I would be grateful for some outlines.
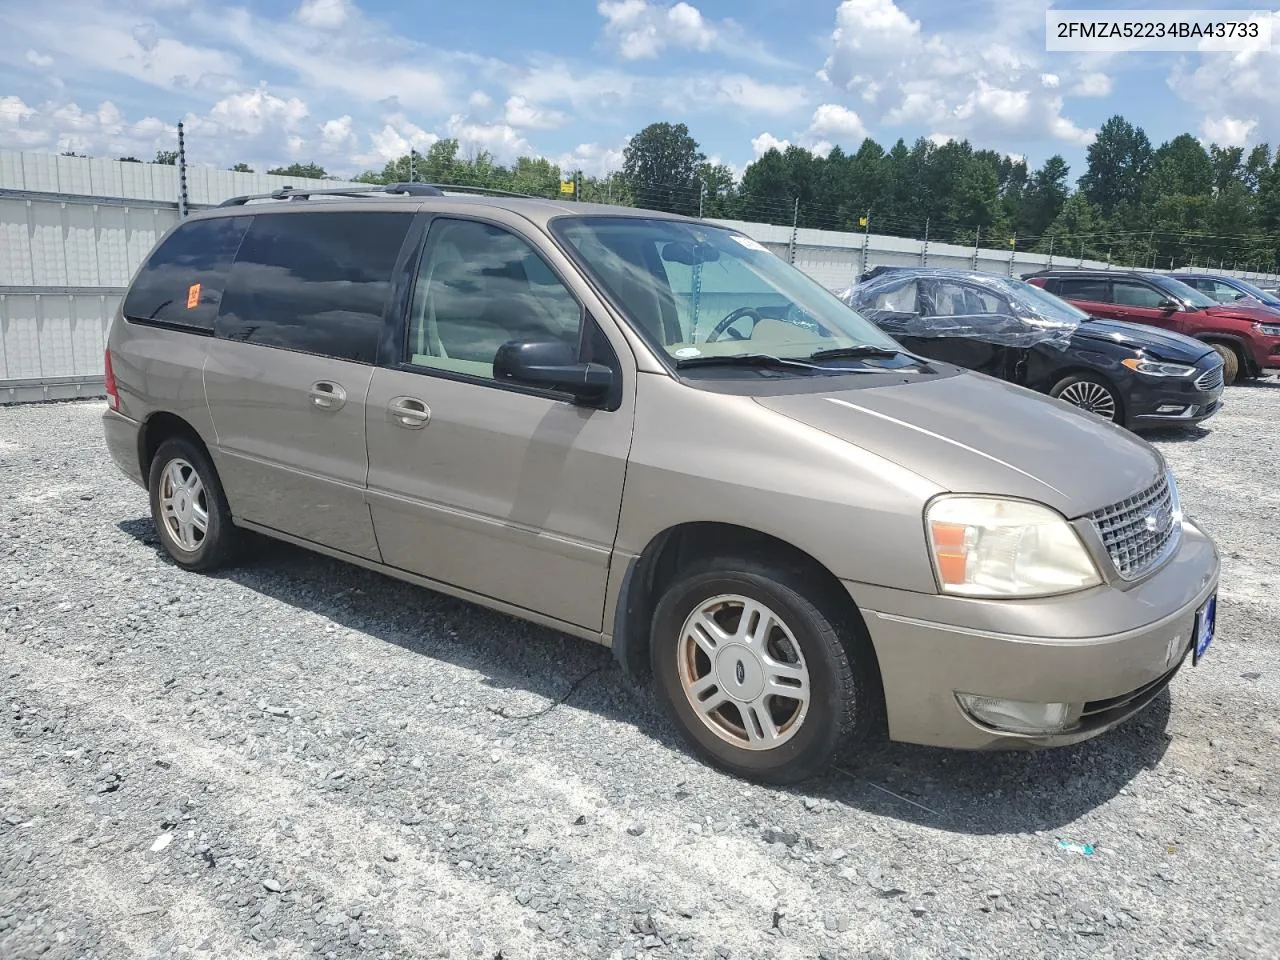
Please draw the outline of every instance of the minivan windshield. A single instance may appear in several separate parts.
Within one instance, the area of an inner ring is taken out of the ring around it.
[[[656,218],[605,216],[572,216],[553,220],[552,232],[568,246],[638,331],[681,366],[722,361],[780,358],[787,361],[816,361],[842,357],[842,365],[897,356],[902,347],[823,287],[744,234],[706,224]]]

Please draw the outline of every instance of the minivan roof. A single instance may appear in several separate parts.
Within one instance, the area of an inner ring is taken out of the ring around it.
[[[435,188],[434,195],[418,189],[391,192],[386,188],[371,187],[367,189],[339,188],[324,192],[301,190],[232,198],[213,208],[193,213],[192,217],[240,216],[250,212],[254,215],[300,209],[344,211],[411,207],[425,211],[435,210],[457,212],[478,207],[500,209],[519,215],[541,226],[558,217],[573,215],[589,215],[672,220],[703,224],[707,221],[675,214],[633,207],[550,199],[514,194],[460,192],[474,189],[447,185],[399,184],[390,187]]]

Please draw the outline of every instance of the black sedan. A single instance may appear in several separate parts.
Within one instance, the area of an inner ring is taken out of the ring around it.
[[[1145,326],[1092,318],[1059,298],[1021,280],[961,270],[897,267],[866,279],[843,293],[841,298],[912,351],[924,357],[961,366],[1054,396],[1129,428],[1190,425],[1204,421],[1219,410],[1223,385],[1222,359],[1209,346],[1191,338]]]

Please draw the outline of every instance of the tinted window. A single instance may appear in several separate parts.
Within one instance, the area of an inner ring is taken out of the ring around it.
[[[1103,279],[1077,278],[1061,278],[1059,282],[1059,289],[1056,291],[1062,298],[1103,302],[1108,302],[1107,281]]]
[[[1113,284],[1113,297],[1116,304],[1154,309],[1158,309],[1165,295],[1153,288],[1133,281],[1115,280]]]
[[[578,345],[582,308],[552,270],[526,241],[500,228],[478,222],[441,219],[432,224],[415,288],[409,327],[408,359],[414,364],[491,378],[492,362],[499,347],[511,340],[556,340]]]
[[[389,212],[316,212],[258,215],[246,234],[229,277],[216,326],[217,336],[365,363],[374,362],[393,273],[412,214]]]
[[[228,274],[238,247],[251,221],[252,217],[228,217],[188,221],[179,226],[157,247],[138,274],[125,299],[123,310],[125,316],[132,320],[212,330]]]

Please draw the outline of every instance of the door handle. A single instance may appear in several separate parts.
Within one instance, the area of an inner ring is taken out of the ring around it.
[[[312,405],[316,408],[331,412],[339,409],[345,404],[347,396],[345,390],[338,384],[328,381],[317,381],[310,386],[309,395]]]
[[[392,399],[388,406],[388,413],[395,424],[407,429],[420,429],[428,424],[431,414],[429,407],[422,400],[412,397],[403,396]]]

